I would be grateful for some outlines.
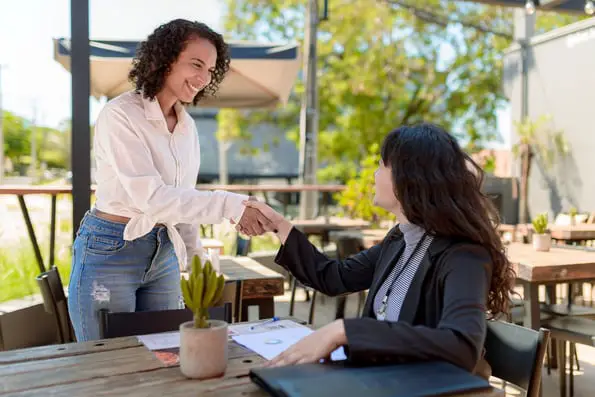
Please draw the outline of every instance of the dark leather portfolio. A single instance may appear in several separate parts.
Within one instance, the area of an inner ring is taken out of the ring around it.
[[[362,367],[341,363],[311,364],[270,368],[253,369],[250,373],[251,380],[273,396],[278,397],[313,397],[317,396],[346,397],[405,397],[440,396],[474,391],[487,390],[491,387],[488,381],[446,362],[426,362]]]

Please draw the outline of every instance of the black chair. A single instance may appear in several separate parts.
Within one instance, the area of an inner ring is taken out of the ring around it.
[[[250,251],[251,247],[251,239],[246,239],[242,238],[238,233],[236,241],[236,256],[247,256]]]
[[[568,341],[569,347],[569,353],[571,358],[569,376],[569,397],[574,396],[574,375],[573,373],[574,367],[572,358],[576,358],[578,368],[578,359],[576,351],[576,344],[580,344],[595,347],[595,320],[581,317],[569,316],[563,316],[549,320],[544,323],[544,327],[546,327],[550,330],[552,339],[556,341],[557,352],[558,356],[558,364],[560,392],[560,397],[566,397],[566,347]]]
[[[336,239],[337,255],[337,259],[342,260],[354,255],[365,249],[361,238],[357,237],[340,237]],[[336,319],[344,318],[347,298],[349,294],[337,296],[336,307],[336,311],[335,315]],[[358,294],[358,304],[357,313],[360,314],[366,297],[366,291],[360,291]]]
[[[193,320],[193,312],[187,308],[181,309],[154,311],[128,312],[110,312],[106,309],[100,309],[100,335],[101,339],[106,339],[120,337],[175,331],[179,329],[180,324]],[[223,306],[215,307],[209,309],[209,315],[211,319],[220,320],[232,323],[232,307],[231,303],[227,302]]]
[[[64,292],[64,287],[61,280],[58,269],[54,266],[49,270],[37,276],[36,280],[41,292],[45,311],[54,317],[58,335],[58,343],[66,343],[75,342],[76,340],[68,312],[67,299]]]
[[[543,328],[537,331],[510,323],[499,321],[488,321],[485,345],[486,354],[485,358],[492,370],[492,375],[502,380],[513,384],[525,390],[527,397],[538,397],[540,393],[541,378],[543,362],[550,336],[549,330]]]

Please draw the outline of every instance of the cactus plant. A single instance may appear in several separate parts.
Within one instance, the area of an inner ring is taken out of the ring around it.
[[[548,222],[548,214],[546,213],[542,213],[538,215],[533,219],[532,223],[535,233],[540,234],[544,234],[547,232]]]
[[[223,275],[218,275],[211,263],[208,259],[202,267],[202,262],[199,256],[194,256],[192,260],[191,272],[188,278],[182,277],[181,282],[181,287],[184,300],[186,304],[194,313],[194,328],[209,328],[209,308],[213,307],[222,297],[225,283]]]

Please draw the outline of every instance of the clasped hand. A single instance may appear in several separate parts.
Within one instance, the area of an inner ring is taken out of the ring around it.
[[[275,232],[278,230],[279,224],[285,220],[283,216],[264,203],[260,202],[254,197],[250,197],[248,201],[244,202],[246,207],[241,218],[236,226],[236,230],[248,236],[256,236],[264,234],[266,232]]]

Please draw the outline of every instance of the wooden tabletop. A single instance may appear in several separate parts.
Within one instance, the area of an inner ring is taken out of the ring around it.
[[[223,252],[224,244],[222,241],[216,239],[202,238],[200,240],[202,246],[205,250],[209,248],[217,248],[221,250],[221,252]]]
[[[588,240],[595,240],[595,224],[580,223],[575,225],[560,225],[550,224],[548,227],[552,237],[557,240],[573,241]],[[533,226],[530,224],[521,224],[515,225],[514,229],[521,234],[526,235],[533,231]]]
[[[242,281],[242,299],[252,299],[267,298],[275,296],[280,296],[284,294],[284,276],[262,265],[253,259],[248,257],[221,256],[220,261],[221,271],[226,279],[232,281]]]
[[[558,282],[595,279],[595,252],[590,252],[577,249],[567,249],[558,247],[554,247],[548,252],[539,252],[534,250],[531,244],[512,243],[505,246],[509,259],[513,264],[518,278],[525,281],[542,283],[553,282]]]
[[[10,351],[0,353],[0,394],[17,394],[21,396],[70,396],[124,395],[128,397],[165,396],[191,396],[201,395],[266,397],[266,393],[249,380],[249,370],[261,366],[266,360],[248,350],[230,341],[228,366],[224,377],[203,381],[186,379],[181,373],[178,365],[167,366],[157,359],[154,353],[138,342],[137,337],[126,337],[99,341],[47,346]],[[464,396],[503,397],[504,393],[499,389],[493,389],[479,393],[458,394]]]

